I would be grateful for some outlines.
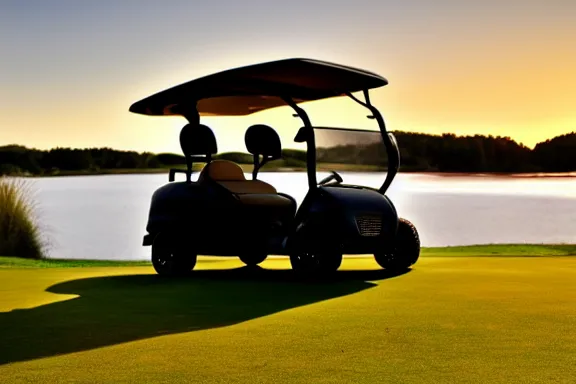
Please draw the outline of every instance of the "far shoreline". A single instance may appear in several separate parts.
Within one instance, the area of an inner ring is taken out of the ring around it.
[[[415,169],[401,170],[397,173],[402,174],[421,174],[429,176],[442,177],[476,177],[480,178],[485,177],[520,178],[576,178],[576,172],[511,172],[507,173],[501,172],[442,172],[434,170],[421,170]],[[41,178],[62,177],[85,176],[133,175],[158,174],[168,174],[170,168],[144,168],[140,169],[112,169],[92,170],[70,171],[62,171],[57,173],[43,174],[4,175],[8,177]],[[342,165],[333,167],[319,167],[318,172],[329,172],[332,170],[344,173],[386,173],[386,169],[370,168],[354,168]],[[299,167],[280,167],[267,169],[264,167],[259,173],[280,173],[284,172],[305,173],[307,168]],[[246,174],[252,172],[252,165],[240,164]],[[192,172],[199,172],[201,168],[197,168]]]

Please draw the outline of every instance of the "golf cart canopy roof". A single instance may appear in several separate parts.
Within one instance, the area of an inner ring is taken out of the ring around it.
[[[372,72],[327,62],[309,59],[287,59],[232,69],[207,76],[173,87],[150,96],[131,105],[129,110],[135,113],[156,116],[168,115],[233,116],[247,115],[267,109],[286,105],[284,98],[289,98],[295,103],[331,98],[384,86],[389,83],[386,79]]]

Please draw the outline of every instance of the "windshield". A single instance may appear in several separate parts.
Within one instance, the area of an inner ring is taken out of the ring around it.
[[[378,131],[358,130],[335,128],[315,128],[316,152],[317,170],[324,175],[326,171],[336,170],[337,171],[380,171],[386,169],[387,161],[386,150],[383,142],[381,133]]]

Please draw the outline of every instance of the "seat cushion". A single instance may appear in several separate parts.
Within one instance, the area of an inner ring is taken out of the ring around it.
[[[225,188],[231,192],[239,195],[246,194],[276,194],[277,192],[275,188],[271,185],[262,181],[258,180],[245,180],[243,181],[217,181],[217,183]]]
[[[277,190],[271,185],[260,180],[246,180],[243,171],[240,166],[233,162],[225,160],[215,160],[204,167],[199,177],[199,182],[210,180],[216,183],[237,196],[242,203],[253,207],[258,206],[290,207],[294,205],[294,202],[283,196],[278,195]]]
[[[289,199],[274,193],[272,194],[262,193],[260,194],[244,194],[238,195],[240,202],[248,206],[255,206],[278,207],[291,207],[294,203]]]

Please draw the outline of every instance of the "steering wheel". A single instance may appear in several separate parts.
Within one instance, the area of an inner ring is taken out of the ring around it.
[[[335,171],[331,171],[331,175],[328,176],[319,182],[318,185],[321,186],[325,185],[334,180],[336,181],[336,184],[339,184],[343,182],[343,180],[341,176],[336,172]]]

